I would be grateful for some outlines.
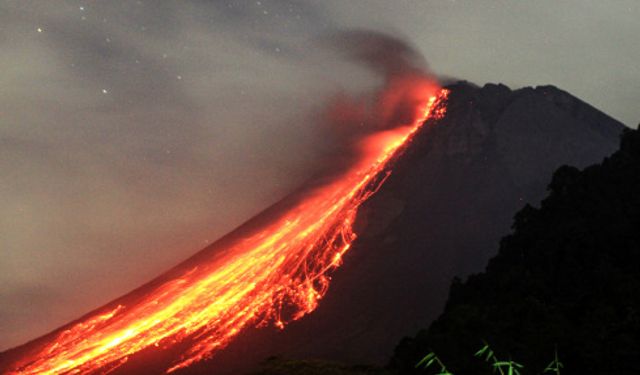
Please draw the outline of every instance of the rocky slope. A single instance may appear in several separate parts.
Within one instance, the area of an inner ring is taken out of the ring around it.
[[[549,177],[558,166],[568,164],[583,167],[601,160],[616,149],[623,125],[569,94],[552,86],[511,90],[507,86],[490,84],[480,88],[465,82],[452,85],[447,114],[442,120],[429,123],[416,137],[381,190],[365,204],[358,217],[357,230],[360,236],[344,260],[344,264],[335,274],[328,294],[314,313],[290,325],[282,332],[269,329],[255,330],[243,335],[227,349],[209,361],[189,369],[186,373],[236,373],[250,368],[270,355],[337,360],[349,363],[385,363],[400,339],[428,325],[442,311],[451,281],[454,277],[480,271],[497,250],[500,237],[508,233],[513,214],[527,202],[536,204],[544,194]]]

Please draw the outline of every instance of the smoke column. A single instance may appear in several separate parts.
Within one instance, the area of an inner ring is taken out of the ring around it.
[[[347,144],[347,148],[339,151],[348,152],[352,149],[349,144],[353,139],[373,132],[411,123],[421,114],[419,104],[427,101],[438,85],[435,78],[429,71],[424,57],[407,43],[400,38],[377,32],[364,30],[353,30],[334,33],[320,39],[318,44],[336,52],[340,56],[374,72],[382,81],[379,88],[370,92],[355,96],[338,96],[331,101],[327,109],[327,124],[334,139],[338,139],[338,143]]]

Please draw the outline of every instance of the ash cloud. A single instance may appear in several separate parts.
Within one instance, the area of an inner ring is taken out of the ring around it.
[[[325,43],[343,56],[375,72],[382,80],[380,87],[353,100],[365,104],[364,109],[362,104],[354,104],[354,113],[361,113],[360,123],[366,122],[374,129],[378,130],[413,123],[418,115],[415,111],[421,107],[436,90],[438,86],[435,76],[430,72],[425,58],[408,42],[396,36],[368,30],[353,30],[334,33],[327,37]],[[340,116],[336,116],[336,121],[341,121]],[[357,117],[351,121],[358,121]],[[343,117],[349,119],[350,115]],[[344,103],[337,106],[345,106]]]
[[[408,42],[399,37],[377,31],[360,29],[360,30],[339,31],[322,38],[324,44],[351,60],[358,62],[372,69],[388,79],[393,77],[411,74],[420,74],[426,76],[430,76],[425,58]]]
[[[333,97],[327,106],[325,114],[329,136],[336,146],[337,152],[345,164],[354,156],[353,152],[358,149],[353,144],[372,132],[389,129],[400,126],[413,124],[420,115],[420,111],[439,87],[436,77],[430,72],[425,57],[410,44],[400,37],[371,30],[360,29],[334,32],[319,39],[319,44],[331,50],[339,56],[375,74],[378,85],[358,94],[344,94]],[[335,160],[330,163],[335,168]]]

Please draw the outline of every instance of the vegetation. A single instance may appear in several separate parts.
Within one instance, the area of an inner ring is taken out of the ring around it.
[[[520,375],[519,369],[523,368],[523,365],[512,360],[504,361],[497,358],[494,352],[490,347],[488,343],[485,342],[483,347],[475,353],[476,357],[484,358],[485,362],[489,363],[492,367],[494,373],[496,372],[502,375]]]
[[[521,375],[520,371],[525,366],[512,360],[507,361],[498,359],[488,343],[485,342],[483,347],[475,353],[475,357],[479,358],[490,364],[492,371],[492,373],[502,375]],[[434,364],[438,366],[440,370],[433,375],[454,375],[453,373],[449,372],[444,364],[434,352],[430,352],[415,365],[415,368],[420,369],[427,369]],[[555,353],[554,360],[544,369],[543,373],[555,373],[556,375],[560,375],[560,370],[563,366],[558,357],[557,350]]]
[[[556,171],[549,186],[549,195],[537,209],[528,205],[516,214],[512,233],[501,241],[498,255],[490,261],[484,273],[471,276],[467,281],[454,280],[444,313],[426,330],[401,341],[389,366],[401,373],[424,373],[422,369],[416,369],[415,364],[433,348],[451,372],[457,375],[478,374],[478,361],[473,356],[480,338],[486,337],[498,351],[527,364],[523,374],[541,373],[528,369],[543,369],[546,374],[568,374],[639,374],[640,368],[640,131],[628,130],[622,137],[620,150],[601,163],[581,171],[565,165]],[[481,354],[495,365],[498,361],[488,347]],[[557,352],[562,354],[564,365],[558,360]]]
[[[439,371],[438,371],[437,375],[454,375],[449,372],[444,364],[440,359],[433,351],[428,354],[416,364],[415,368],[421,368],[428,369],[431,365],[435,365],[439,367]]]

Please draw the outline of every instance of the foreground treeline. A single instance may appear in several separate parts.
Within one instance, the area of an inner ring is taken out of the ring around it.
[[[526,366],[521,373],[539,374],[553,357],[556,346],[567,374],[640,374],[640,131],[629,131],[623,133],[620,150],[599,164],[581,171],[565,165],[556,171],[549,186],[549,194],[538,209],[527,205],[516,215],[512,233],[501,241],[499,252],[489,263],[484,273],[471,276],[466,282],[454,281],[444,313],[426,330],[418,333],[416,337],[402,340],[390,364],[402,373],[418,373],[414,366],[427,352],[434,351],[455,374],[477,374],[482,364],[473,355],[486,339],[503,358],[516,360]]]
[[[440,367],[416,368],[416,364],[429,353],[434,353],[449,371],[457,375],[492,373],[492,365],[473,355],[488,341],[497,357],[523,365],[517,368],[521,374],[541,374],[558,353],[563,365],[562,374],[640,374],[640,131],[630,130],[623,133],[620,150],[599,164],[581,171],[565,165],[556,171],[549,186],[549,194],[538,209],[528,205],[516,214],[512,233],[501,241],[498,255],[491,259],[485,272],[469,277],[468,281],[454,280],[445,311],[429,328],[420,332],[414,338],[406,338],[398,345],[387,369],[303,361],[270,360],[259,373],[266,375],[313,374],[435,374]]]

